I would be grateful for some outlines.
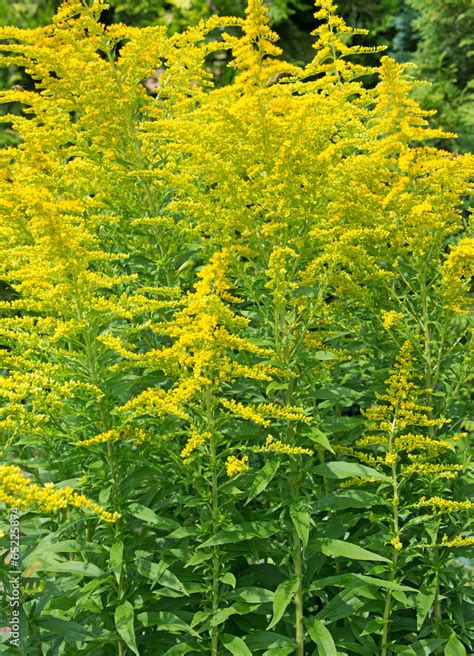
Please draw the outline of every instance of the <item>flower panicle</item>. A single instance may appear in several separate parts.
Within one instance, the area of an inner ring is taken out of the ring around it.
[[[112,523],[117,521],[120,517],[120,513],[107,511],[101,506],[84,495],[76,492],[69,486],[61,489],[54,489],[54,484],[48,482],[43,486],[34,483],[17,465],[0,465],[0,501],[11,507],[18,507],[22,509],[36,509],[51,513],[70,507],[82,508],[90,511],[105,521]]]

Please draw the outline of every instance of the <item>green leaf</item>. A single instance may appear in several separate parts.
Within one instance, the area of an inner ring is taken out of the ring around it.
[[[340,540],[327,538],[320,538],[311,541],[311,547],[321,551],[324,554],[332,558],[342,557],[354,560],[359,560],[385,562],[391,562],[389,559],[352,543]]]
[[[163,561],[156,563],[138,558],[136,566],[138,572],[147,578],[151,579],[154,583],[177,591],[187,595],[188,594],[182,582],[167,568],[168,564]]]
[[[211,552],[195,552],[189,559],[186,563],[184,567],[194,567],[197,565],[199,565],[207,560],[212,559],[213,555]]]
[[[332,586],[348,588],[354,588],[361,582],[379,588],[390,590],[397,590],[411,592],[416,592],[415,589],[407,586],[403,586],[395,582],[354,573],[345,574],[327,577],[312,582],[309,587],[309,590],[321,590],[327,587],[332,587]]]
[[[253,651],[258,651],[266,649],[274,649],[289,646],[294,646],[294,640],[286,636],[278,634],[268,630],[266,631],[257,631],[253,633],[250,633],[246,639],[247,646]]]
[[[193,647],[189,645],[183,643],[178,645],[175,645],[165,652],[164,656],[183,656],[191,651],[195,651]]]
[[[336,358],[337,357],[333,352],[327,351],[316,351],[312,353],[312,357],[316,359],[321,361],[332,360]]]
[[[287,382],[281,382],[273,381],[268,384],[268,385],[266,389],[266,395],[268,395],[270,391],[277,390],[286,390],[288,387],[289,383]]]
[[[313,471],[318,474],[327,478],[336,479],[342,479],[356,477],[366,479],[373,479],[381,481],[390,482],[390,477],[372,468],[357,463],[343,462],[331,462],[315,466]]]
[[[332,447],[326,434],[317,428],[313,428],[308,436],[311,441],[315,444],[321,446],[332,453],[336,453]]]
[[[235,590],[233,597],[237,600],[243,601],[247,603],[254,604],[269,603],[273,602],[274,594],[273,592],[264,588],[254,587],[247,587]]]
[[[144,627],[156,626],[159,631],[167,631],[171,633],[189,633],[195,635],[196,634],[185,621],[178,616],[170,612],[143,612],[138,615],[137,618]]]
[[[331,634],[324,624],[324,623],[312,617],[307,624],[308,632],[311,638],[318,648],[319,656],[337,656],[337,652],[335,644]]]
[[[429,612],[432,607],[436,593],[434,584],[427,590],[422,588],[418,593],[416,597],[417,623],[417,629],[419,632]]]
[[[293,524],[300,539],[304,547],[306,547],[308,543],[311,521],[311,517],[309,513],[301,507],[290,506],[290,514]]]
[[[280,459],[270,459],[265,464],[261,470],[254,476],[245,505],[247,504],[263,491],[264,491],[275,475],[280,465]]]
[[[457,637],[453,632],[451,634],[446,644],[444,651],[444,656],[466,656],[466,652],[465,648],[463,644]]]
[[[155,526],[160,529],[170,531],[179,528],[179,523],[173,520],[159,516],[151,509],[138,503],[134,503],[129,506],[128,511],[130,514],[148,524]]]
[[[276,522],[247,522],[232,530],[224,530],[220,531],[215,535],[196,548],[200,549],[225,544],[231,544],[255,538],[266,538],[280,531],[280,525]]]
[[[227,650],[234,656],[252,656],[252,653],[249,649],[245,643],[241,638],[227,634],[222,634],[221,639],[222,643]]]
[[[267,628],[270,629],[274,627],[280,620],[298,588],[299,582],[299,578],[293,577],[282,582],[277,588],[274,594],[273,605],[273,616],[271,621]]]
[[[376,494],[362,490],[351,489],[327,495],[323,497],[316,503],[315,510],[319,510],[325,508],[329,508],[333,510],[341,510],[349,508],[357,508],[366,509],[377,504],[383,503],[383,500]]]
[[[236,583],[236,578],[233,573],[228,572],[227,573],[220,577],[220,581],[230,586],[235,589]]]
[[[122,541],[113,544],[110,550],[109,562],[118,584],[120,584],[121,576],[122,572],[123,554],[123,550],[124,546]]]
[[[363,591],[363,586],[359,586],[347,590],[343,590],[339,593],[329,599],[329,600],[317,614],[318,619],[327,622],[332,622],[349,617],[366,605],[367,601],[357,596],[362,589]]]
[[[135,639],[134,622],[134,610],[131,604],[127,600],[115,608],[115,625],[120,636],[133,653],[140,656],[137,647]]]
[[[316,399],[333,401],[341,405],[352,405],[352,403],[360,398],[360,392],[350,388],[341,386],[342,387],[329,387],[316,389],[312,391],[311,396]]]
[[[263,653],[262,656],[287,656],[294,655],[294,647],[289,645],[288,646],[282,647],[271,648]]]
[[[92,636],[90,632],[83,626],[75,622],[53,617],[41,617],[36,620],[36,624],[40,627],[48,631],[50,631],[57,637],[62,636],[67,642],[84,641],[91,640]]]
[[[87,563],[80,561],[68,561],[52,564],[48,564],[47,568],[49,572],[60,572],[67,573],[82,577],[97,577],[105,575],[102,569],[91,563]]]
[[[245,614],[254,610],[258,607],[258,605],[244,604],[240,607],[239,604],[234,604],[216,612],[210,619],[210,626],[217,626],[221,624],[227,620],[231,616],[235,614]]]
[[[436,651],[438,647],[444,643],[444,639],[425,639],[413,643],[408,647],[397,652],[397,654],[408,656],[428,656]]]

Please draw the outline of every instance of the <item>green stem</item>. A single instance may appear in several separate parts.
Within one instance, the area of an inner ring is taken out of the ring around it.
[[[295,607],[295,639],[296,647],[295,656],[304,656],[304,642],[305,638],[304,627],[304,590],[303,586],[304,550],[304,546],[298,533],[294,525],[292,535],[293,574],[298,581],[298,587],[295,593],[294,601]],[[299,487],[298,468],[295,459],[291,456],[291,499],[297,500],[299,493]],[[290,348],[288,336],[285,331],[284,347],[283,351],[284,361],[288,366],[290,355]],[[293,397],[293,381],[290,380],[287,388],[286,401],[286,405],[292,405]],[[289,426],[287,432],[287,438],[290,443],[294,433],[293,427]]]
[[[217,534],[219,519],[218,475],[217,468],[217,450],[215,437],[212,433],[211,442],[212,490],[212,503],[213,531],[214,535]],[[219,591],[220,561],[218,548],[214,546],[214,554],[212,564],[212,607],[213,615],[216,614],[219,608]],[[217,626],[213,626],[211,634],[211,652],[212,656],[218,656],[218,649],[219,631]]]
[[[381,656],[387,656],[388,652],[389,632],[389,628],[392,609],[392,594],[391,590],[388,590],[386,596],[383,617],[383,625],[381,643]],[[398,551],[395,551],[393,559],[390,577],[390,582],[393,582],[395,578],[397,569]]]
[[[292,537],[293,543],[293,557],[294,575],[298,581],[298,587],[295,593],[294,601],[295,605],[295,637],[296,647],[295,656],[304,656],[304,601],[303,578],[303,554],[304,548],[300,537],[295,527],[293,527]],[[298,493],[297,465],[293,458],[291,464],[292,480],[292,495],[294,499]]]
[[[218,470],[217,443],[213,423],[211,397],[209,390],[206,395],[206,412],[208,429],[211,434],[210,441],[211,490],[211,502],[212,530],[214,536],[219,529],[220,517]],[[220,588],[219,581],[221,566],[219,549],[216,545],[213,549],[211,601],[213,618],[218,611],[220,604]],[[211,630],[211,656],[218,656],[219,644],[219,626],[213,626]]]
[[[435,567],[435,595],[433,607],[434,619],[434,623],[435,627],[434,632],[436,638],[440,638],[441,634],[442,613],[442,609],[440,595],[439,566],[440,568],[439,557],[439,552],[436,547],[434,550],[434,556],[436,564]],[[435,650],[435,654],[439,654],[443,653],[443,648],[440,646]]]
[[[393,449],[393,443],[396,431],[398,411],[398,402],[395,408],[389,436],[388,454],[394,456],[391,465],[392,499],[392,506],[393,514],[392,518],[394,539],[400,543],[399,506],[399,484],[397,472],[397,465],[396,454]],[[383,625],[381,641],[381,656],[387,656],[388,652],[389,634],[389,628],[392,610],[392,590],[387,590],[385,601],[383,617]],[[399,547],[394,545],[394,552],[389,581],[393,582],[396,576],[399,553]]]
[[[86,355],[91,381],[94,386],[102,391],[96,365],[96,360],[92,341],[90,333],[90,327],[85,317],[85,314],[80,300],[80,296],[76,277],[74,275],[73,282],[77,312],[79,320],[85,323],[84,340]],[[119,488],[114,458],[113,447],[112,442],[107,442],[107,449],[106,458],[111,476],[112,480],[112,497],[114,505],[118,497]],[[108,414],[102,399],[99,399],[98,404],[100,418],[104,431],[110,430],[110,423]],[[119,638],[117,641],[117,652],[118,656],[123,656],[125,647],[124,642]],[[124,592],[123,576],[117,586],[117,590],[118,600],[120,601]],[[115,528],[116,534],[120,534],[120,527],[117,523]]]

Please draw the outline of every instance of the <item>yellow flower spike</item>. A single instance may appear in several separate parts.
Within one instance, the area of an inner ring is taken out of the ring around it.
[[[227,474],[230,478],[244,472],[249,469],[248,462],[248,458],[249,457],[245,456],[240,459],[235,456],[229,456],[226,461],[225,465]]]
[[[393,537],[390,542],[394,548],[398,551],[399,551],[403,548],[403,544],[398,537]]]
[[[266,427],[270,426],[270,421],[264,418],[258,411],[255,406],[245,405],[232,399],[220,399],[220,403],[223,407],[240,417],[252,421],[256,424]]]
[[[468,313],[467,303],[468,299],[467,293],[469,289],[470,282],[474,274],[474,238],[464,238],[451,250],[441,268],[441,279],[438,285],[444,300],[446,310],[463,315]]]
[[[392,310],[388,311],[382,311],[382,322],[384,329],[388,330],[395,324],[400,321],[403,317],[402,313],[395,311]]]
[[[275,440],[270,434],[266,439],[265,446],[260,449],[262,451],[274,452],[289,455],[304,455],[313,456],[315,451],[305,448],[286,444],[280,440]]]
[[[439,546],[451,548],[457,548],[470,547],[474,546],[474,537],[467,537],[459,535],[455,536],[456,537],[450,539],[445,533],[442,538],[441,544]]]
[[[435,515],[445,513],[468,511],[474,509],[474,503],[468,500],[464,501],[455,501],[436,496],[428,499],[424,497],[420,498],[416,506],[421,509],[427,509],[431,510],[431,513]]]
[[[305,414],[303,409],[295,406],[282,406],[272,403],[263,404],[245,405],[232,399],[221,399],[220,402],[223,407],[237,415],[245,419],[252,421],[257,424],[267,427],[271,424],[267,417],[274,417],[288,420],[289,421],[302,421],[306,423],[311,423],[311,418]]]
[[[70,506],[90,510],[100,518],[107,522],[116,522],[120,517],[120,513],[107,511],[98,504],[90,500],[85,496],[75,492],[69,487],[55,490],[52,484],[41,486],[34,483],[22,471],[17,465],[0,465],[0,501],[11,507],[17,507],[24,510],[31,508],[48,513],[52,513]]]
[[[191,436],[188,440],[185,446],[180,453],[181,458],[188,459],[191,454],[201,445],[203,444],[211,438],[211,433],[207,432],[199,433],[196,428],[193,428]]]

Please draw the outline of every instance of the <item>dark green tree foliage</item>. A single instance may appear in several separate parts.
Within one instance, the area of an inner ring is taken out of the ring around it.
[[[417,40],[417,47],[412,58],[418,68],[418,77],[431,81],[432,85],[419,91],[425,106],[436,110],[439,114],[435,119],[442,127],[459,134],[459,139],[450,146],[455,150],[466,151],[474,148],[474,3],[469,0],[406,0],[407,5],[417,11],[417,15],[412,24]]]

